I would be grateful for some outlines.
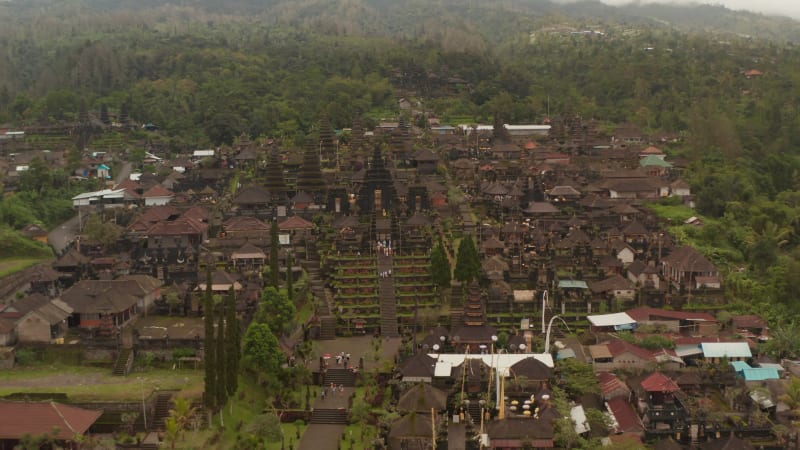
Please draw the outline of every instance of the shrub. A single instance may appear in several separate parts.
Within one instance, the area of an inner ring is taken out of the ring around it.
[[[26,366],[35,364],[39,362],[39,355],[33,350],[21,349],[16,352],[16,361],[18,365]]]

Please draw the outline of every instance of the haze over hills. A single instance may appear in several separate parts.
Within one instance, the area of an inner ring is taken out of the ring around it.
[[[692,5],[696,4],[715,5],[720,5],[732,10],[757,12],[768,15],[780,15],[792,17],[796,19],[800,19],[800,3],[784,0],[767,0],[758,2],[754,2],[750,0],[707,0],[703,1],[693,0],[676,0],[670,1],[638,0],[604,0],[604,2],[612,5],[621,6],[651,4],[674,5]]]
[[[473,0],[401,0],[397,1],[375,0],[266,0],[185,0],[178,2],[143,0],[134,4],[104,0],[74,0],[59,2],[48,0],[14,0],[0,4],[0,21],[14,17],[51,21],[75,12],[94,15],[98,20],[109,17],[119,20],[126,12],[140,17],[158,12],[163,18],[185,16],[191,12],[203,11],[209,14],[220,14],[224,17],[258,21],[263,24],[309,25],[345,34],[377,34],[415,38],[447,33],[453,34],[452,39],[466,45],[479,45],[478,39],[488,42],[501,42],[520,33],[530,32],[540,27],[560,23],[576,26],[666,28],[674,28],[682,31],[742,35],[782,42],[800,42],[800,22],[788,18],[730,9],[723,5],[642,2],[613,5],[607,0],[552,1],[546,0],[507,0],[496,2]],[[740,3],[730,3],[736,8]]]

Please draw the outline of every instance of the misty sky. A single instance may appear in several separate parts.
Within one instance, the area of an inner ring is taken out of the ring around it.
[[[794,18],[800,20],[800,1],[796,0],[697,0],[693,1],[689,0],[673,0],[677,3],[697,3],[720,4],[734,10],[746,10],[768,14],[777,14],[786,15]],[[629,0],[600,0],[613,5],[620,5],[632,2]],[[668,0],[659,0],[658,3],[668,3]]]

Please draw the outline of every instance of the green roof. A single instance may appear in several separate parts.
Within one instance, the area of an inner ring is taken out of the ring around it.
[[[557,286],[561,289],[588,289],[588,286],[585,281],[575,280],[560,280]]]
[[[659,156],[655,155],[648,155],[640,160],[640,166],[645,167],[652,166],[656,166],[668,168],[672,168],[673,166],[672,164],[666,161]]]

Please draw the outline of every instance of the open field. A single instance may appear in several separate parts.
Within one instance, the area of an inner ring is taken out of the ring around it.
[[[52,259],[50,258],[14,258],[10,259],[0,259],[0,278],[13,274],[28,268],[38,263]]]
[[[157,390],[180,390],[179,395],[198,399],[203,390],[203,370],[180,370],[154,369],[142,372],[134,372],[125,378],[112,376],[109,369],[65,366],[60,366],[22,368],[0,371],[0,397],[15,393],[65,393],[71,401],[131,401],[140,400],[142,395],[148,396]]]

